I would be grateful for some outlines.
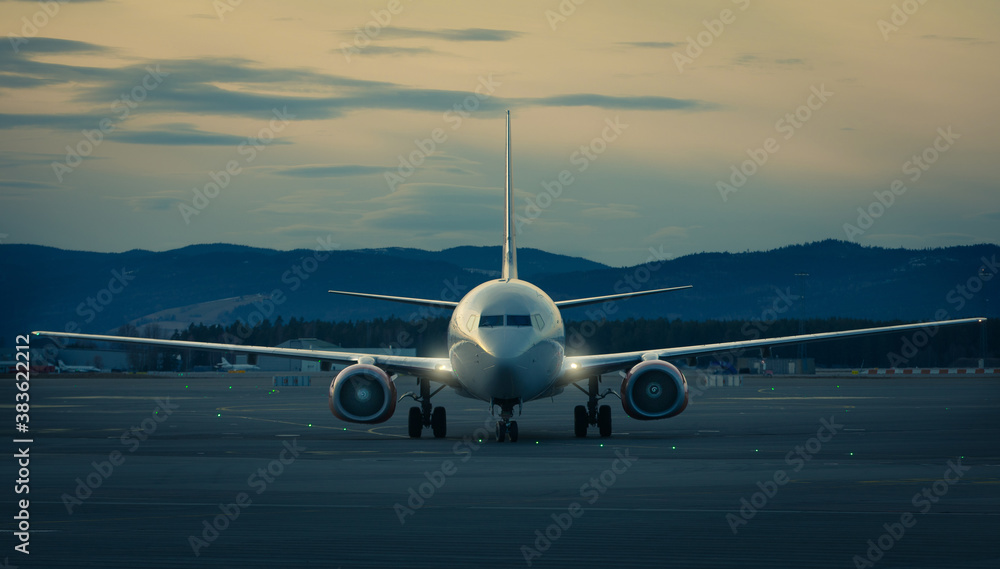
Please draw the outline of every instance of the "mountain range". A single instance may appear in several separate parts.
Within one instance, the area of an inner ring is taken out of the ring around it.
[[[454,301],[483,281],[499,277],[500,247],[459,247],[438,251],[399,248],[351,250],[304,249],[281,251],[226,244],[195,245],[164,252],[133,250],[121,253],[80,252],[33,245],[5,244],[0,247],[0,292],[6,300],[0,325],[4,345],[17,334],[36,329],[71,330],[92,333],[114,332],[126,322],[140,326],[155,321],[168,332],[192,323],[227,324],[241,318],[253,325],[262,318],[291,317],[328,320],[359,320],[395,316],[412,320],[448,314],[409,305],[331,295],[329,288]],[[866,247],[844,241],[828,240],[759,252],[694,254],[661,261],[653,249],[648,264],[620,268],[534,249],[518,249],[520,277],[539,286],[556,300],[691,284],[694,289],[566,310],[565,319],[655,317],[688,320],[730,320],[843,317],[915,321],[944,317],[1000,316],[996,259],[1000,246],[987,244],[918,250]]]

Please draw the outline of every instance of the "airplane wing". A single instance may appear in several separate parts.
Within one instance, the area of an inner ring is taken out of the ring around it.
[[[316,360],[346,365],[358,363],[366,363],[378,366],[391,374],[414,375],[452,386],[457,384],[449,358],[436,358],[317,350],[200,342],[72,333],[41,331],[36,331],[31,334],[38,336],[151,345],[164,347],[278,356],[306,360]]]
[[[947,326],[983,322],[987,319],[981,317],[861,329],[739,341],[711,344],[607,354],[565,357],[562,384],[566,384],[604,373],[628,368],[644,360],[657,359],[663,360],[714,353],[740,351],[752,348],[767,348],[778,345],[802,343],[866,335],[888,333],[922,329],[935,329],[940,326]]]

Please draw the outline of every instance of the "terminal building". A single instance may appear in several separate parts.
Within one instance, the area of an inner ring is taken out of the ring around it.
[[[279,348],[288,348],[326,351],[363,353],[376,355],[381,354],[390,354],[404,356],[416,356],[416,349],[412,348],[405,349],[395,348],[344,348],[328,342],[314,338],[300,338],[286,341],[278,345]],[[263,371],[291,371],[314,372],[322,371],[319,360],[303,360],[274,356],[261,356],[257,357],[256,365]],[[248,363],[246,354],[237,357],[237,363]],[[333,366],[330,370],[338,370],[345,366]]]
[[[815,374],[815,358],[738,358],[737,367],[740,373],[775,375],[806,375]]]
[[[107,372],[132,372],[128,349],[104,349],[76,347],[59,349],[54,344],[40,349],[33,349],[31,355],[32,364],[50,363],[53,367],[60,361],[69,366],[92,366]],[[304,360],[275,356],[258,356],[239,354],[231,362],[237,364],[256,364],[262,371],[285,372],[315,372],[324,371],[320,360]],[[371,354],[391,354],[407,356],[416,356],[416,349],[382,348],[344,348],[316,338],[300,338],[287,341],[276,347],[328,351],[342,351]],[[193,369],[183,360],[190,358],[190,350],[182,349],[182,361],[175,363],[161,362],[162,371],[212,371],[216,368],[210,366],[203,366]],[[327,366],[327,370],[335,371],[345,366]]]

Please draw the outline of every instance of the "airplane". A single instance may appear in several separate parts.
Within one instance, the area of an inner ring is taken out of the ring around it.
[[[71,366],[66,364],[59,358],[56,368],[59,373],[96,373],[101,372],[101,369],[93,366]]]
[[[556,301],[535,285],[518,278],[511,162],[510,112],[506,115],[506,167],[504,236],[500,278],[482,283],[456,302],[347,291],[328,291],[335,294],[452,310],[447,336],[448,357],[426,357],[335,352],[300,349],[38,331],[34,335],[280,356],[322,362],[324,370],[335,364],[347,365],[330,383],[327,403],[334,416],[346,422],[372,424],[384,422],[394,415],[397,403],[408,396],[420,405],[409,408],[408,435],[417,439],[428,426],[436,439],[447,436],[446,408],[432,405],[432,397],[447,386],[463,396],[487,402],[493,415],[499,410],[495,433],[498,442],[519,440],[519,428],[512,414],[527,402],[560,394],[571,385],[587,395],[586,405],[574,406],[574,436],[586,438],[588,429],[596,425],[600,437],[612,435],[612,407],[598,402],[609,395],[619,396],[625,414],[636,420],[656,420],[677,416],[689,405],[688,383],[681,370],[666,361],[758,347],[766,355],[772,346],[983,322],[986,318],[969,318],[833,332],[593,355],[566,356],[562,309],[692,288],[688,285],[560,301]],[[417,377],[420,393],[397,396],[396,381],[401,376]],[[619,389],[600,390],[601,375],[617,371],[622,377]],[[432,393],[430,383],[441,384]]]
[[[239,372],[260,370],[259,366],[252,364],[231,364],[224,356],[221,363],[215,365],[217,370],[231,372]]]

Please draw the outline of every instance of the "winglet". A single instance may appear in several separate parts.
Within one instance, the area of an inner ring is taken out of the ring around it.
[[[502,280],[518,279],[515,239],[514,206],[511,171],[510,113],[508,109],[506,113],[506,201],[505,206],[506,214],[504,234]]]

